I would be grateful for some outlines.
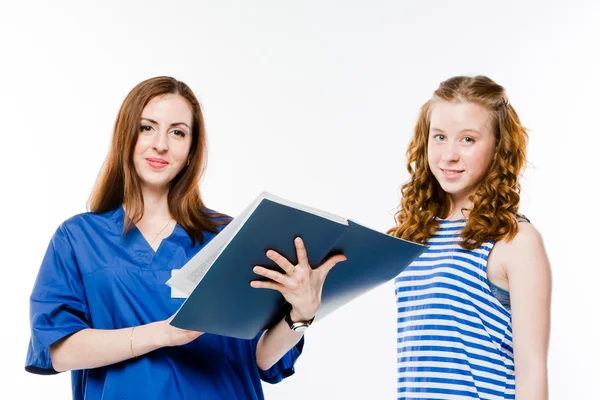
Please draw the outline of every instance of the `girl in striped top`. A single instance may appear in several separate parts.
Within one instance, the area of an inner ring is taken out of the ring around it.
[[[428,250],[395,279],[397,305],[397,399],[547,399],[547,352],[549,333],[551,282],[549,262],[539,232],[518,211],[520,196],[519,176],[526,161],[527,134],[501,86],[486,77],[455,77],[441,83],[431,99],[423,105],[407,154],[410,181],[403,185],[401,207],[396,216],[397,226],[389,232],[400,238],[428,244]]]

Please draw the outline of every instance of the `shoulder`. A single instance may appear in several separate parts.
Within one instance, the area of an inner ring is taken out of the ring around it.
[[[78,234],[90,230],[98,231],[100,229],[104,230],[118,226],[122,227],[123,219],[123,213],[121,207],[102,213],[85,212],[77,214],[67,219],[60,224],[57,230],[57,234],[69,236]]]
[[[509,276],[524,273],[530,273],[536,271],[541,272],[549,270],[549,263],[541,233],[529,222],[524,221],[519,223],[519,229],[515,237],[509,240],[505,238],[496,244],[497,255],[505,268]]]
[[[514,237],[501,239],[494,245],[495,251],[500,250],[504,252],[526,251],[531,248],[531,246],[537,247],[538,246],[543,246],[543,239],[541,233],[525,217],[519,216],[518,221],[518,230]]]
[[[229,224],[233,219],[233,217],[223,213],[207,208],[202,208],[200,211],[205,218],[211,222],[216,224],[219,231]]]
[[[111,218],[117,211],[117,209],[114,209],[107,212],[102,213],[86,212],[76,214],[69,218],[64,221],[62,225],[75,225],[91,221],[96,221],[105,220]]]
[[[512,253],[519,252],[526,253],[537,248],[543,248],[543,239],[541,233],[527,220],[521,220],[518,224],[519,229],[514,238],[510,240],[505,239],[500,242],[504,242],[506,248]]]

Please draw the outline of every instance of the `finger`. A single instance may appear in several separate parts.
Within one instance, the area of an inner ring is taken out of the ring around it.
[[[309,267],[307,253],[303,240],[299,237],[297,237],[294,242],[295,244],[298,261],[298,264],[301,265]]]
[[[295,266],[291,263],[284,257],[275,251],[274,250],[270,250],[266,252],[267,257],[268,257],[272,260],[288,274],[290,274],[294,272]]]
[[[317,270],[324,275],[323,276],[325,278],[330,271],[337,263],[342,262],[347,260],[347,258],[343,255],[335,255],[326,260],[327,261],[315,270]]]
[[[286,287],[282,285],[275,282],[267,281],[262,281],[254,280],[256,281],[251,281],[250,284],[253,288],[260,288],[274,290],[279,291],[283,295],[285,291],[286,293]]]
[[[191,330],[183,330],[188,337],[192,340],[193,340],[204,334],[204,332]]]
[[[268,269],[260,266],[253,267],[253,272],[257,274],[265,277],[279,283],[284,285],[289,284],[289,280],[290,280],[289,276],[282,274],[279,272]]]

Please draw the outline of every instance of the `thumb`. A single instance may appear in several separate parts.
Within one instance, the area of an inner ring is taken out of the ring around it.
[[[327,275],[336,264],[347,260],[346,256],[342,255],[336,255],[331,257],[317,269],[323,274],[324,279]]]

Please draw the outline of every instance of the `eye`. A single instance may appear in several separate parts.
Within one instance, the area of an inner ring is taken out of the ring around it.
[[[148,125],[141,125],[140,127],[140,131],[143,132],[148,132],[152,130],[152,127]]]
[[[178,129],[174,129],[172,132],[173,134],[182,138],[184,138],[186,135],[187,134],[183,131]]]
[[[467,137],[463,138],[463,141],[468,144],[474,143],[476,141],[472,138],[470,137]]]
[[[445,135],[441,134],[438,134],[434,135],[434,140],[439,141],[443,141],[445,139]]]

